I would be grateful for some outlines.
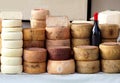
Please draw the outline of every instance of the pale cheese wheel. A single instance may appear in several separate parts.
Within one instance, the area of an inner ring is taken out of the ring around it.
[[[109,42],[107,43],[108,42],[100,44],[99,49],[100,47],[100,53],[102,58],[108,60],[115,60],[120,59],[120,44],[119,44],[116,42]]]
[[[74,47],[74,56],[75,60],[86,60],[87,61],[88,60],[89,61],[93,60],[97,60],[99,56],[99,50],[97,46],[89,46],[85,45],[87,46],[80,46]]]
[[[71,74],[75,72],[75,63],[73,59],[69,59],[71,60],[62,60],[58,61],[54,60],[48,60],[47,71],[49,74]]]
[[[32,74],[36,74],[45,73],[46,71],[46,62],[36,63],[24,62],[24,63],[23,67],[24,65],[23,69],[24,67],[24,72],[27,73]]]
[[[9,27],[7,28],[12,27],[18,27],[22,26],[22,20],[2,20],[2,27],[6,28]]]
[[[9,28],[4,28],[3,26],[2,30],[2,34],[4,32],[21,32],[22,31],[22,27]]]
[[[101,61],[102,67],[102,71],[106,73],[119,73],[120,71],[120,60],[103,60]]]
[[[10,66],[8,65],[13,66],[22,65],[22,57],[9,57],[1,56],[1,64],[3,65],[7,65]]]
[[[98,73],[100,70],[100,61],[98,60],[94,61],[76,61],[76,69],[78,73],[89,74]]]
[[[92,30],[93,25],[88,23],[73,23],[71,26],[71,33],[73,38],[90,38]]]
[[[100,24],[99,27],[100,25],[101,34],[102,38],[117,38],[119,34],[119,26],[115,24]]]
[[[2,40],[2,48],[14,48],[12,49],[17,48],[22,48],[23,44],[23,40]]]
[[[108,38],[110,39],[102,39],[102,43],[107,42],[117,42],[117,39],[112,39]]]
[[[1,51],[2,56],[11,57],[21,57],[23,52],[23,49],[22,48],[14,49],[2,48]]]
[[[22,65],[12,66],[5,65],[1,65],[1,73],[8,74],[18,74],[22,73],[23,68]]]

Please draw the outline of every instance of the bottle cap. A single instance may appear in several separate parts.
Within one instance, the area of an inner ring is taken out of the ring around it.
[[[94,20],[97,21],[98,19],[98,12],[94,13]]]

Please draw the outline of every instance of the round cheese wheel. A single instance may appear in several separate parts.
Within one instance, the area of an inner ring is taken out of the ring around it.
[[[73,59],[69,59],[71,60],[62,60],[58,61],[52,60],[48,60],[47,71],[49,74],[71,74],[75,72],[75,63]]]
[[[46,62],[36,63],[24,62],[24,72],[27,73],[32,74],[36,74],[45,73],[46,71]]]
[[[33,9],[31,12],[31,18],[36,19],[45,20],[47,18],[45,17],[49,15],[49,10],[41,9]]]
[[[115,42],[109,42],[107,43],[108,42],[100,44],[99,49],[100,47],[100,53],[102,58],[108,60],[115,60],[120,59],[120,44],[119,44]]]
[[[3,39],[22,39],[23,37],[23,36],[22,32],[2,32],[1,37]]]
[[[119,26],[115,24],[100,24],[99,27],[100,27],[101,33],[102,38],[117,38],[119,34]]]
[[[23,68],[22,65],[12,66],[5,65],[1,65],[1,73],[8,74],[17,74],[22,73]]]
[[[78,73],[89,74],[96,73],[100,71],[100,64],[99,60],[95,60],[97,61],[76,61],[76,69]]]
[[[2,28],[2,33],[7,32],[21,32],[22,31],[22,27],[16,27],[14,28]]]
[[[117,39],[112,39],[108,38],[110,39],[102,39],[102,43],[107,42],[117,42]]]
[[[72,47],[74,47],[82,45],[90,45],[90,40],[88,39],[72,39]]]
[[[73,38],[90,38],[90,37],[92,30],[93,25],[88,23],[73,23],[71,26],[71,33]]]
[[[2,48],[14,48],[12,49],[17,48],[22,48],[23,44],[23,40],[2,40]]]
[[[7,65],[10,66],[8,65],[13,66],[22,65],[22,57],[9,57],[1,56],[1,64],[3,65]]]
[[[2,56],[11,57],[18,57],[22,56],[22,53],[23,49],[22,48],[14,49],[2,48],[1,51]]]
[[[71,51],[70,47],[64,46],[57,46],[55,47],[50,47],[47,49],[49,54],[49,59],[56,60],[66,60],[71,58]]]
[[[102,71],[106,73],[116,73],[120,72],[120,60],[103,60],[101,61],[102,67]]]
[[[47,27],[46,30],[46,35],[47,39],[52,39],[50,40],[55,39],[60,40],[65,39],[69,39],[70,37],[70,28],[64,27],[65,28],[59,27]]]
[[[2,27],[6,28],[9,27],[7,28],[12,27],[18,27],[22,26],[22,20],[2,20]]]
[[[91,60],[89,61],[93,60],[97,60],[99,55],[99,50],[97,46],[76,46],[78,47],[74,47],[74,56],[75,60]]]
[[[29,62],[45,62],[46,61],[47,53],[46,49],[42,48],[28,48],[24,49],[24,54],[23,58],[24,56],[24,61]]]

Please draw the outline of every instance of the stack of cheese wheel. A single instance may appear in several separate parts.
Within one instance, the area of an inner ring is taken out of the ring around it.
[[[73,48],[74,50],[74,57],[76,61],[76,70],[78,73],[89,74],[96,73],[100,71],[100,61],[98,60],[99,54],[99,50],[97,46],[90,46],[84,45],[82,46],[77,46]]]
[[[101,62],[102,66],[102,71],[106,73],[116,73],[120,72],[120,43],[112,42],[107,42],[100,44],[99,49],[100,47],[100,53],[102,58]]]
[[[1,55],[2,53],[1,60],[1,73],[10,74],[14,74],[21,73],[23,69],[22,66],[22,53],[23,49],[22,48],[23,44],[23,40],[21,39],[23,39],[22,28],[22,21],[20,17],[22,17],[22,14],[18,12],[18,14],[21,14],[16,18],[10,19],[6,18],[5,20],[5,17],[2,21],[2,35],[1,33],[2,44]],[[14,15],[17,16],[17,14],[13,12],[10,13],[13,13],[9,15],[13,15],[10,17],[14,17]]]
[[[59,17],[57,16],[51,16],[47,18],[46,23],[47,25],[46,30],[46,34],[47,38],[46,45],[48,52],[49,56],[48,54],[49,61],[48,59],[47,72],[50,74],[71,74],[75,72],[75,65],[74,61],[71,57],[70,39],[70,24],[68,18],[64,16]]]
[[[49,14],[49,11],[44,9],[33,9],[31,12],[31,21],[30,19],[31,23],[31,27],[34,28],[45,28],[46,26],[46,16],[50,15]]]
[[[101,31],[102,41],[103,42],[117,42],[117,39],[119,35],[119,26],[115,24],[100,24],[99,26]]]

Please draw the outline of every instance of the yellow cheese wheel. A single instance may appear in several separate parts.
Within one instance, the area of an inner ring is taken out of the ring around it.
[[[87,46],[80,46],[74,47],[74,56],[75,60],[91,60],[89,61],[93,60],[97,60],[99,56],[99,50],[97,46],[89,46],[85,45]]]
[[[69,59],[71,60],[62,60],[58,61],[54,60],[48,60],[47,71],[49,74],[71,74],[75,72],[75,63],[73,59]]]
[[[100,47],[100,53],[102,58],[108,60],[115,60],[120,59],[120,44],[119,44],[115,42],[109,42],[107,43],[108,42],[100,44],[99,49]]]
[[[100,71],[100,64],[99,60],[95,60],[97,61],[76,61],[76,69],[78,73],[89,74],[96,73]]]
[[[109,39],[111,38],[107,39],[102,39],[102,43],[107,42],[117,42],[117,39],[113,38],[115,39]]]

